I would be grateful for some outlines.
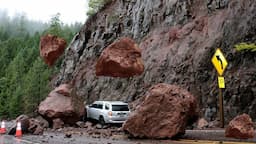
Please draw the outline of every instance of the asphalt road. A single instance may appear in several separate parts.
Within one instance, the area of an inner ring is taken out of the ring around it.
[[[182,139],[197,140],[209,140],[223,142],[227,141],[236,142],[241,142],[239,143],[243,144],[247,142],[256,144],[256,133],[255,131],[254,138],[250,139],[241,139],[229,138],[225,137],[225,131],[224,129],[220,129],[218,130],[186,130],[186,134],[182,137]]]
[[[0,135],[0,144],[37,144],[37,143],[30,141],[25,140],[21,138],[17,138],[13,136],[7,135]]]
[[[20,139],[18,139],[13,136],[4,135],[0,135],[0,144],[247,144],[256,143],[256,138],[250,139],[240,139],[226,138],[224,135],[224,130],[187,130],[185,135],[180,139],[174,140],[160,140],[138,139],[128,139],[126,136],[122,135],[117,135],[110,138],[95,138],[88,136],[76,134],[72,134],[71,138],[66,138],[64,133],[58,132],[45,132],[44,135],[37,136],[33,135],[25,135]]]

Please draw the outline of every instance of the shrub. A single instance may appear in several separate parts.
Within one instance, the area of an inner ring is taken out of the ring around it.
[[[255,52],[256,50],[256,45],[252,43],[250,44],[245,43],[241,43],[236,45],[235,44],[235,49],[238,51],[248,51]]]
[[[89,4],[87,5],[89,5],[89,9],[87,13],[88,16],[91,16],[96,13],[103,7],[104,7],[104,5],[112,1],[113,0],[89,0]]]

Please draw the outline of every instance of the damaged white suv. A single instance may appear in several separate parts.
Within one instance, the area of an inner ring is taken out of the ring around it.
[[[107,123],[121,123],[125,122],[129,115],[130,111],[128,105],[128,103],[126,103],[119,101],[96,101],[90,105],[86,106],[87,118],[97,120],[103,125]]]

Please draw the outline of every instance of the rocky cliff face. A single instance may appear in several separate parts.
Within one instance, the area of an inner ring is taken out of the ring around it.
[[[214,120],[217,116],[217,100],[218,96],[217,79],[217,73],[211,63],[211,58],[216,49],[220,47],[228,60],[229,64],[225,74],[226,88],[224,91],[224,102],[226,119],[230,119],[239,113],[246,112],[254,119],[256,119],[255,108],[256,110],[256,60],[255,53],[245,52],[235,52],[234,45],[241,42],[256,42],[256,2],[253,0],[223,0],[223,1],[187,0],[114,0],[103,8],[100,12],[88,19],[81,30],[74,38],[66,52],[61,71],[56,81],[56,87],[62,83],[70,83],[75,87],[77,95],[84,96],[88,103],[98,100],[122,100],[130,102],[135,100],[142,96],[147,91],[149,87],[155,84],[160,83],[176,84],[186,89],[196,96],[202,109],[201,114],[210,120]],[[104,49],[113,42],[123,36],[129,37],[135,39],[142,51],[142,57],[145,67],[144,73],[140,76],[128,78],[97,77],[95,73],[95,66],[98,59]]]

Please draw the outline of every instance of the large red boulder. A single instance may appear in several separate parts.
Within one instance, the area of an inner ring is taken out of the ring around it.
[[[141,57],[141,51],[136,43],[132,39],[128,38],[123,38],[118,41],[110,45],[104,50],[96,64],[96,75],[98,76],[102,76],[123,77],[129,77],[142,74],[144,70],[144,66]]]
[[[227,137],[231,137],[241,139],[253,138],[254,136],[254,131],[253,124],[252,120],[249,115],[245,114],[243,114],[236,117],[231,121],[230,122],[228,126],[225,131],[225,136]]]
[[[135,110],[124,124],[123,126],[123,130],[129,133],[132,137],[147,138],[171,138],[179,134],[185,134],[185,129],[187,124],[195,121],[198,115],[197,103],[195,97],[185,90],[179,87],[174,85],[164,84],[158,84],[152,87],[151,87],[149,91],[143,99],[141,104],[137,106]]]
[[[71,90],[68,90],[66,89],[71,87],[64,84],[64,86],[62,85],[57,88],[51,92],[50,93],[46,99],[40,103],[39,108],[39,113],[48,119],[52,120],[57,118],[61,119],[64,123],[69,124],[75,124],[80,118],[84,113],[84,107],[82,98],[78,97],[78,96],[74,94],[73,95]]]
[[[47,65],[52,66],[57,59],[62,55],[65,49],[66,45],[66,41],[63,39],[56,36],[55,36],[48,34],[48,35],[41,37],[40,42],[40,55],[43,59]]]

